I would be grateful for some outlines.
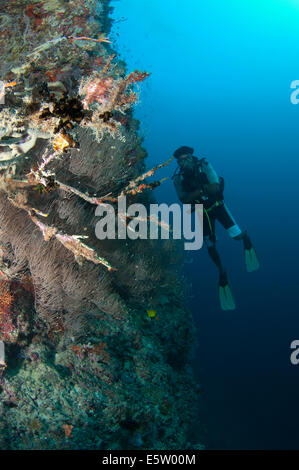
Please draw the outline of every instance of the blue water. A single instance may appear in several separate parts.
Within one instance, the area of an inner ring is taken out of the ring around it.
[[[190,0],[185,3],[171,0],[123,0],[114,2],[113,43],[130,68],[150,71],[152,75],[142,87],[141,102],[136,108],[136,115],[141,121],[141,133],[145,138],[144,144],[149,154],[148,167],[169,158],[178,146],[187,145],[195,148],[195,155],[207,157],[226,182],[225,196],[227,204],[240,225],[248,230],[260,256],[261,270],[257,273],[247,274],[244,267],[241,244],[230,240],[222,228],[218,227],[219,246],[237,302],[237,310],[228,313],[220,310],[217,298],[217,272],[204,249],[192,253],[193,263],[186,267],[188,277],[193,287],[189,301],[198,329],[199,345],[195,363],[203,389],[203,409],[199,419],[203,421],[207,430],[206,444],[211,449],[299,449],[299,367],[290,364],[290,342],[299,338],[298,284],[299,238],[298,203],[299,155],[299,107],[290,103],[291,82],[299,78],[299,0]],[[170,178],[155,194],[159,202],[177,202],[177,197]],[[174,163],[158,174],[171,176],[175,168]]]

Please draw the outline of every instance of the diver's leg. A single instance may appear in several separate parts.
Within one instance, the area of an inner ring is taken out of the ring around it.
[[[258,257],[255,249],[246,231],[245,231],[241,233],[242,237],[238,238],[239,240],[243,240],[245,265],[247,272],[251,272],[256,271],[259,269],[260,265]]]
[[[231,237],[234,240],[238,240],[236,241],[243,240],[244,242],[245,238],[249,238],[246,231],[242,231],[239,235]]]
[[[259,269],[259,261],[254,247],[246,231],[242,231],[230,212],[225,203],[223,205],[217,208],[217,218],[226,230],[231,238],[238,241],[243,240],[245,262],[246,268],[248,272],[255,271]]]
[[[210,257],[219,270],[222,270],[223,268],[220,256],[216,248],[216,242],[209,236],[204,236],[204,241],[207,248],[208,253]]]
[[[216,241],[206,238],[205,242],[207,246],[208,252],[211,258],[219,270],[218,293],[219,298],[220,306],[222,310],[233,310],[236,308],[234,298],[230,287],[225,269],[222,264],[220,256],[216,248]]]
[[[243,232],[235,220],[225,203],[223,201],[223,204],[219,205],[215,210],[215,215],[217,219],[226,230],[229,236],[235,240],[239,240],[243,239],[245,232]]]
[[[224,269],[221,262],[220,256],[216,248],[216,244],[215,223],[215,218],[211,212],[210,214],[206,211],[204,211],[203,220],[203,239],[208,251],[210,257],[219,270],[223,270]]]
[[[219,285],[224,286],[228,283],[226,271],[223,265],[222,264],[221,259],[216,247],[216,242],[211,241],[211,245],[206,242],[208,253],[210,257],[217,267],[218,267],[219,271]]]
[[[214,239],[210,236],[204,236],[204,242],[207,248],[208,253],[211,259],[217,267],[219,271],[219,275],[220,277],[226,275],[226,272],[224,267],[222,264],[220,256],[218,251],[216,247],[216,240]]]
[[[208,231],[205,224],[205,217],[204,220],[204,241],[207,247],[208,252],[210,257],[216,266],[218,267],[219,273],[218,292],[220,305],[222,310],[235,310],[235,304],[233,296],[228,282],[227,275],[225,269],[222,264],[221,259],[216,247],[215,223],[215,219],[214,217],[210,219],[208,226],[210,227]]]
[[[203,236],[204,242],[206,246],[210,257],[214,263],[218,268],[220,272],[225,270],[222,264],[221,259],[219,254],[216,248],[216,243],[215,222],[215,218],[213,210],[209,213],[206,211],[204,211],[203,220]]]

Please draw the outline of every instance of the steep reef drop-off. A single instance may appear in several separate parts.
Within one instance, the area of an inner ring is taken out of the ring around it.
[[[197,412],[198,390],[189,365],[189,355],[194,339],[194,328],[189,312],[185,309],[183,282],[179,269],[182,257],[182,245],[172,240],[98,240],[95,235],[95,208],[105,202],[116,206],[120,195],[126,195],[128,203],[141,202],[147,206],[153,201],[153,185],[143,178],[145,151],[138,133],[138,121],[133,118],[132,107],[138,98],[136,85],[146,80],[148,73],[141,71],[127,72],[125,64],[116,57],[108,37],[111,25],[109,1],[82,0],[72,1],[53,0],[28,2],[17,0],[1,2],[0,48],[1,52],[0,75],[5,84],[4,104],[0,105],[0,340],[4,342],[6,357],[0,371],[0,449],[182,449],[195,447],[190,434]]]

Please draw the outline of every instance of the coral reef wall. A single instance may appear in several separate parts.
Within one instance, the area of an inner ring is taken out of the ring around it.
[[[184,306],[184,283],[179,269],[182,261],[182,245],[175,240],[100,240],[95,236],[96,208],[106,203],[116,206],[121,196],[127,196],[127,203],[140,202],[147,206],[154,201],[152,191],[160,182],[148,183],[145,177],[159,170],[145,172],[145,151],[138,133],[139,122],[133,117],[133,106],[138,98],[138,88],[149,75],[143,71],[127,72],[125,64],[117,58],[109,39],[111,25],[109,0],[63,0],[31,1],[1,1],[0,34],[2,97],[0,113],[0,340],[5,345],[5,359],[0,360],[0,449],[172,449],[195,448],[190,435],[197,410],[198,390],[189,365],[189,358],[194,339],[194,328],[190,314]]]

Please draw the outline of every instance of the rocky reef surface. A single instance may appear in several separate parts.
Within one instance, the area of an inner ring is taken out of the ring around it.
[[[159,166],[146,172],[144,160],[147,156],[138,133],[139,122],[133,116],[133,106],[138,98],[138,88],[147,77],[147,71],[126,71],[126,64],[118,59],[109,39],[111,7],[108,0],[61,0],[31,1],[1,1],[0,12],[0,76],[3,81],[0,110],[0,341],[5,351],[0,360],[0,449],[198,449],[192,431],[196,420],[199,391],[190,366],[190,353],[194,344],[194,326],[190,313],[184,306],[186,292],[181,271],[183,248],[178,240],[107,239],[100,240],[95,236],[96,208],[109,203],[116,208],[120,198],[125,196],[128,204],[138,202],[147,206],[154,201],[154,189],[161,181],[148,182],[147,177],[158,173]]]

